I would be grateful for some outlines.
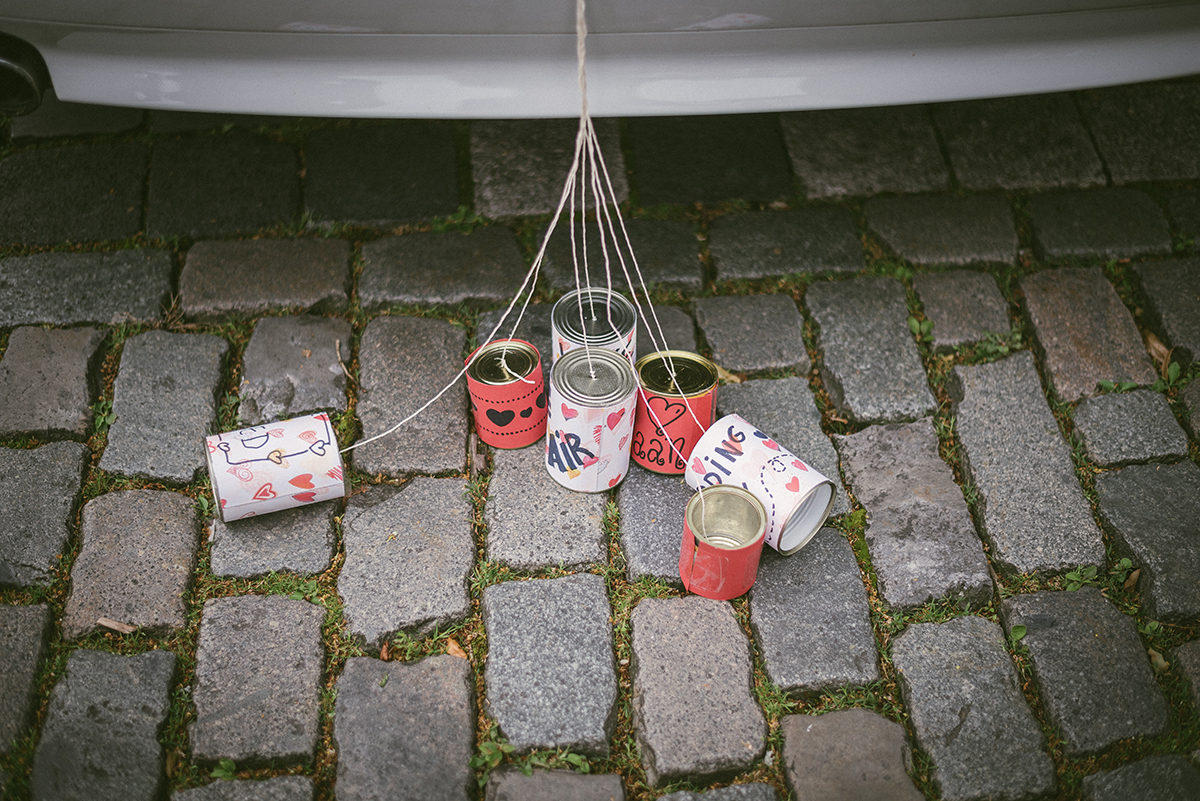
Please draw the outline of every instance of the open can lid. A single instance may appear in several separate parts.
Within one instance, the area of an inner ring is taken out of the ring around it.
[[[777,550],[782,554],[789,555],[800,549],[809,542],[825,522],[831,510],[835,496],[835,488],[832,482],[827,479],[816,485],[805,497],[801,499],[783,524],[779,537]]]

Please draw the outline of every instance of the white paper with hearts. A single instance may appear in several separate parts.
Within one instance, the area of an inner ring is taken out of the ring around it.
[[[209,472],[221,519],[226,522],[346,496],[348,492],[344,467],[328,414],[320,413],[206,437],[206,452]]]
[[[550,388],[545,449],[547,469],[553,479],[569,489],[589,493],[606,491],[616,486],[627,474],[630,461],[630,444],[636,411],[637,393],[634,389],[624,401],[600,407],[589,407],[567,402],[551,383]]]
[[[833,482],[738,415],[732,414],[717,420],[697,442],[685,472],[685,480],[693,489],[720,484],[734,484],[748,490],[762,502],[768,513],[766,543],[783,554],[793,553],[808,542],[828,517],[836,491]]]

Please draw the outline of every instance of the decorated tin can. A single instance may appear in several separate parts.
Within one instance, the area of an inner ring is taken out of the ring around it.
[[[546,465],[552,478],[569,489],[584,492],[600,492],[614,487],[628,473],[629,449],[636,408],[636,381],[632,367],[626,359],[612,351],[589,347],[572,350],[556,362],[551,370],[546,439]]]
[[[636,311],[631,302],[621,295],[606,289],[589,287],[566,294],[553,306],[551,316],[552,338],[552,364],[569,351],[585,345],[614,351],[626,357],[632,365],[636,348]]]
[[[716,485],[703,488],[691,498],[685,510],[682,542],[679,563],[680,576],[686,589],[701,596],[718,600],[730,600],[747,592],[755,580],[767,526],[767,514],[761,501],[744,488],[730,485]]]
[[[546,400],[540,355],[533,345],[523,340],[505,339],[491,342],[477,349],[468,360],[467,383],[477,434],[482,441],[497,448],[520,448],[533,444],[544,436],[546,421]]]
[[[693,450],[684,478],[693,489],[722,484],[739,485],[751,492],[763,503],[768,515],[766,543],[783,554],[793,553],[807,543],[825,521],[833,504],[835,488],[830,480],[739,416],[731,414],[720,419],[703,435]]]
[[[652,471],[667,474],[682,474],[695,444],[715,419],[718,373],[715,365],[700,355],[684,351],[670,350],[650,354],[637,361],[635,368],[639,381],[638,404],[631,448],[631,458],[638,464]]]
[[[325,412],[206,437],[207,464],[220,518],[225,522],[346,496],[348,491],[343,462],[329,417]]]

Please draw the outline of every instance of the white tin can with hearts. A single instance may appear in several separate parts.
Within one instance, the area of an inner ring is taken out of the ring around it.
[[[347,496],[349,489],[339,448],[328,414],[320,413],[210,436],[205,439],[208,469],[221,521],[226,522]]]
[[[833,482],[738,415],[730,414],[716,421],[700,439],[693,450],[685,474],[685,481],[694,489],[725,484],[741,486],[759,499],[767,511],[768,523],[765,542],[784,555],[794,553],[808,542],[828,517],[836,492]]]
[[[637,402],[637,382],[632,366],[625,357],[613,351],[592,347],[581,347],[568,352],[554,363],[551,372],[547,413],[546,448],[546,467],[553,479],[568,489],[584,492],[602,492],[614,487],[627,475],[630,459],[630,446]]]

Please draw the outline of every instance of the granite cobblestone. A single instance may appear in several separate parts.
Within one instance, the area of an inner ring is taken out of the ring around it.
[[[133,657],[79,648],[69,656],[64,674],[52,691],[43,731],[35,752],[30,780],[31,798],[40,801],[154,801],[162,795],[168,782],[164,770],[164,750],[156,735],[168,716],[170,683],[178,660],[174,653],[157,649]]]
[[[939,264],[962,265],[977,263],[1013,264],[1019,244],[1011,210],[1004,197],[996,195],[972,195],[966,197],[926,196],[875,198],[864,203],[864,209],[869,225],[896,255],[914,264]]]
[[[731,214],[716,218],[711,225],[709,243],[718,282],[734,279],[757,279],[801,273],[854,272],[865,267],[862,248],[854,218],[848,210],[834,206],[813,206],[780,212]]]
[[[834,404],[858,423],[895,422],[916,419],[933,412],[937,406],[907,322],[909,316],[904,287],[897,279],[879,276],[867,276],[840,282],[816,283],[809,287],[805,302],[819,327],[818,346],[823,352],[822,376]]]
[[[180,304],[186,317],[202,320],[218,320],[230,315],[255,315],[279,308],[306,309],[314,313],[341,312],[348,306],[351,249],[348,243],[334,239],[251,239],[247,240],[206,240],[198,242],[188,250],[180,278]]]
[[[949,174],[927,111],[921,106],[890,106],[884,107],[786,113],[781,115],[781,124],[793,169],[809,198],[867,195],[885,192],[909,193],[945,189],[949,183]]]
[[[199,534],[192,500],[181,494],[156,490],[127,490],[107,493],[88,502],[83,506],[81,529],[82,546],[72,568],[72,590],[63,610],[62,628],[64,639],[76,639],[94,630],[102,617],[141,629],[154,636],[184,628],[186,611],[183,598],[195,569]]]
[[[934,781],[943,798],[949,801],[984,798],[1013,800],[1034,797],[1052,791],[1056,775],[1041,731],[1022,694],[1012,660],[1004,648],[1001,626],[979,617],[963,616],[944,623],[911,624],[893,643],[893,659],[919,744],[932,757]]]
[[[955,483],[951,469],[939,457],[937,436],[931,421],[923,420],[914,423],[873,426],[837,440],[849,483],[867,514],[865,534],[882,599],[893,608],[910,609],[930,601],[945,598],[979,607],[991,600],[992,584],[987,561],[960,488]]]
[[[1102,381],[1150,384],[1155,380],[1155,374],[1132,317],[1113,287],[1105,278],[1099,268],[1059,268],[1029,275],[1020,280],[1027,312],[1043,351],[1050,384],[1061,400],[1072,401],[1098,393],[1097,384]]]
[[[800,551],[786,557],[764,548],[755,582],[750,591],[750,624],[763,656],[766,672],[774,684],[785,691],[822,692],[845,686],[863,686],[880,678],[868,601],[852,548],[839,530],[822,528]]]
[[[996,284],[995,279],[986,273],[966,270],[954,270],[949,272],[913,275],[913,290],[921,300],[926,320],[932,322],[933,347],[937,352],[946,353],[961,345],[967,345],[986,339],[989,334],[1007,335],[1011,327],[1007,312],[1007,305]]]
[[[610,621],[611,613],[603,578],[590,574],[580,574],[554,579],[504,582],[484,589],[482,596],[483,619],[488,635],[488,654],[486,668],[487,708],[512,746],[518,750],[567,748],[586,755],[604,758],[609,755],[609,740],[616,726],[618,689]]]
[[[990,364],[954,367],[953,374],[961,392],[956,408],[957,436],[962,448],[964,471],[978,491],[982,502],[981,533],[991,546],[992,563],[1019,573],[1060,571],[1083,565],[1104,565],[1105,554],[1101,536],[1076,477],[1070,453],[1044,397],[1031,353],[1024,351]]]
[[[279,318],[269,317],[259,320],[243,354],[239,414],[242,424],[249,426],[291,418],[320,411],[343,411],[346,407],[347,370],[344,360],[351,357],[352,331],[349,323],[342,319],[296,316]]]
[[[475,710],[468,661],[449,655],[429,657],[413,663],[387,663],[367,657],[350,657],[338,679],[333,738],[338,754],[337,801],[365,801],[386,798],[398,801],[427,801],[434,798],[449,801],[468,801],[474,797],[475,778],[468,764],[474,750]]]
[[[632,713],[643,766],[650,786],[659,786],[683,779],[702,781],[735,774],[749,767],[765,750],[767,730],[763,713],[750,694],[751,661],[748,642],[727,603],[696,597],[668,599],[642,599],[631,615],[633,692]],[[695,689],[699,685],[705,690],[703,703],[697,703]]]
[[[100,461],[101,469],[120,474],[185,484],[195,479],[205,468],[205,456],[197,444],[209,433],[217,415],[217,392],[229,343],[223,338],[208,334],[147,331],[124,342],[118,375],[113,386],[112,412],[116,419],[109,428],[107,444]]]
[[[1066,754],[1075,757],[1098,753],[1127,738],[1160,736],[1169,727],[1169,708],[1155,680],[1134,620],[1123,614],[1094,587],[1085,587],[1073,592],[1040,592],[1017,595],[1000,604],[1007,630],[1019,624],[1027,627],[1022,643],[1027,647],[1045,712],[1065,740]]]
[[[0,259],[0,323],[2,327],[38,324],[71,326],[85,323],[113,325],[129,322],[147,322],[160,320],[171,301],[173,268],[170,252],[161,250],[144,249],[78,253],[49,252]]]
[[[103,330],[87,327],[62,330],[22,327],[12,332],[0,366],[0,435],[12,436],[29,435],[57,438],[83,439],[88,432],[92,419],[91,405],[98,392],[97,370],[101,346],[108,335]]]
[[[204,604],[196,654],[194,700],[196,715],[188,727],[193,759],[206,764],[229,758],[239,765],[311,763],[317,747],[321,682],[325,653],[320,634],[324,609],[306,601],[273,596],[252,595],[211,599]]]

